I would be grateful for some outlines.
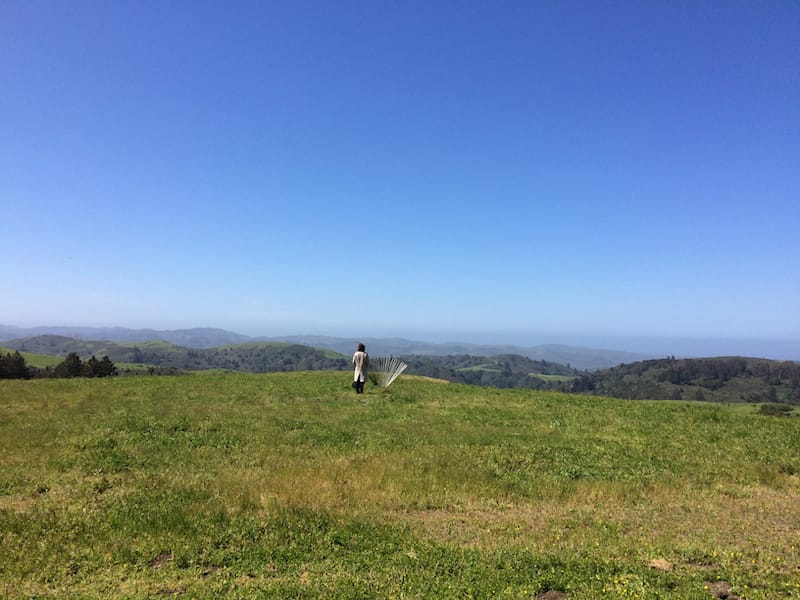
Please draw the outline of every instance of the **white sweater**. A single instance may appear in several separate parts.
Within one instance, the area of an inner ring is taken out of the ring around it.
[[[366,382],[367,373],[368,357],[367,352],[358,351],[354,353],[352,361],[355,368],[354,371],[354,381]]]

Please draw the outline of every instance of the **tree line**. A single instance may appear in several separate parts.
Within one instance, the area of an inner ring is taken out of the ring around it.
[[[118,374],[117,368],[107,355],[98,360],[93,354],[87,361],[82,361],[77,353],[71,353],[61,362],[54,366],[39,368],[28,365],[19,351],[6,354],[0,353],[0,379],[62,378],[86,377],[91,378],[113,376]]]

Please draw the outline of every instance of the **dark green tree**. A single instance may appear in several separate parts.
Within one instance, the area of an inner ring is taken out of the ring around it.
[[[58,364],[55,368],[54,375],[57,377],[67,378],[84,376],[88,371],[86,366],[75,352],[68,354],[64,361]]]
[[[55,376],[70,377],[82,376],[89,377],[104,377],[117,375],[118,371],[113,362],[105,355],[100,361],[93,354],[85,363],[81,363],[80,368],[78,366],[79,359],[76,360],[71,354],[65,362],[69,362],[69,366],[65,365],[61,372],[63,374]]]
[[[100,362],[99,366],[100,372],[100,376],[115,376],[119,373],[117,368],[106,354]]]
[[[99,371],[100,360],[99,362],[93,354],[86,363],[87,377],[96,377],[100,376]]]
[[[4,355],[0,354],[0,378],[17,379],[26,379],[31,377],[31,373],[23,356],[17,350],[12,354]]]

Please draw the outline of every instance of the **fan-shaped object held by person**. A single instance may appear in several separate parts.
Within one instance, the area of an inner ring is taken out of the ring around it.
[[[371,381],[377,385],[386,388],[409,366],[406,363],[399,359],[390,356],[388,357],[379,357],[375,358],[371,357],[368,360],[368,375]]]

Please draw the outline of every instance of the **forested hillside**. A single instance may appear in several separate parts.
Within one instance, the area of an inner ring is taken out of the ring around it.
[[[760,359],[733,357],[694,359],[677,359],[673,358],[643,361],[585,374],[566,385],[567,391],[603,395],[631,399],[653,399],[702,400],[724,402],[780,402],[800,404],[800,364],[793,362],[782,362]]]

